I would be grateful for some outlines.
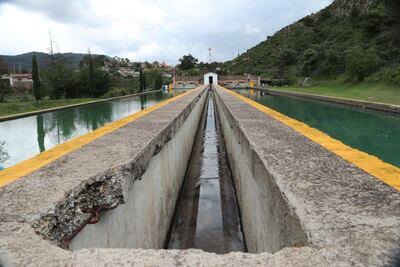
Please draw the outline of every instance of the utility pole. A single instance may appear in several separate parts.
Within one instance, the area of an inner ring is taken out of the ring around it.
[[[211,47],[208,49],[209,53],[209,62],[211,65],[212,61],[212,48]]]

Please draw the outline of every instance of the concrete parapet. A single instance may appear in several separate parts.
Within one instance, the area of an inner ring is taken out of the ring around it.
[[[394,188],[384,183],[305,137],[293,129],[239,99],[234,93],[220,87],[216,87],[217,101],[229,159],[235,182],[246,239],[250,252],[274,252],[283,247],[290,246],[311,247],[337,257],[331,258],[331,265],[341,263],[372,266],[387,265],[400,247],[400,193]],[[343,249],[348,252],[342,254]]]

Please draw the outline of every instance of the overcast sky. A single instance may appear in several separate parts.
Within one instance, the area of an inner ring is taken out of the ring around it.
[[[49,52],[49,31],[54,36],[56,52],[86,52],[89,48],[94,53],[125,57],[137,61],[152,61],[157,60],[175,64],[181,55],[190,53],[204,61],[208,61],[208,47],[213,48],[212,60],[222,61],[230,59],[258,43],[281,28],[330,4],[333,0],[110,0],[0,0],[0,54],[14,55],[31,51]]]

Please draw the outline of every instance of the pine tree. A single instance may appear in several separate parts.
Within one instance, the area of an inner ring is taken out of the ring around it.
[[[139,80],[140,84],[140,92],[144,92],[146,89],[146,79],[145,74],[143,70],[143,68],[140,68]]]
[[[157,73],[157,74],[155,78],[154,86],[154,90],[161,90],[162,88],[162,77],[160,73]]]
[[[35,53],[32,58],[32,73],[33,87],[33,91],[37,104],[38,102],[38,101],[42,99],[41,84],[40,78],[39,75],[38,66],[36,58],[36,57]]]
[[[95,76],[94,65],[93,60],[89,49],[88,58],[88,70],[89,80],[88,78],[89,85],[88,83],[89,88],[89,92],[94,96],[96,89],[95,80]]]

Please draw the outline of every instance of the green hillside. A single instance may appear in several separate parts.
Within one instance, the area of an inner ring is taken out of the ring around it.
[[[34,53],[35,53],[37,58],[39,67],[44,68],[48,67],[51,61],[50,59],[50,55],[46,53],[39,52],[30,52],[19,55],[11,56],[7,55],[1,56],[11,70],[12,70],[14,64],[18,70],[20,64],[22,69],[30,70],[31,68],[32,57]],[[64,53],[60,54],[55,54],[55,57],[62,57],[65,61],[68,66],[74,69],[77,68],[79,64],[83,58],[86,54],[71,53]]]
[[[367,79],[400,84],[400,1],[396,0],[336,0],[328,7],[315,14],[310,15],[291,25],[286,27],[237,58],[225,64],[225,68],[230,74],[251,73],[273,78],[284,78],[293,81],[297,78],[309,77],[323,79],[335,79],[342,77],[349,81],[358,82]]]

